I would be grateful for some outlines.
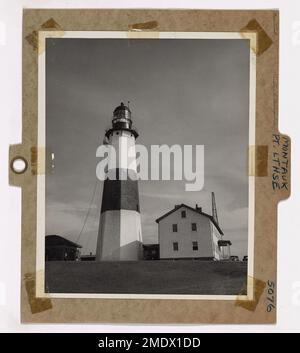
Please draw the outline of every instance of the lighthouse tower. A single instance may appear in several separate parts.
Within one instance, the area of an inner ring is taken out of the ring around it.
[[[122,103],[113,111],[112,126],[106,131],[105,136],[108,143],[116,153],[114,154],[109,154],[109,158],[116,157],[116,163],[112,163],[112,159],[108,161],[108,169],[104,183],[96,255],[96,261],[135,261],[141,258],[142,250],[141,220],[140,213],[136,161],[135,141],[138,135],[132,124],[130,109]]]

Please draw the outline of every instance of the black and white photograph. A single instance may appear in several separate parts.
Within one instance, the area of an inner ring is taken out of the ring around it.
[[[254,140],[254,128],[255,56],[251,49],[250,40],[236,33],[165,33],[158,38],[139,36],[128,38],[125,32],[66,32],[63,37],[53,35],[46,39],[45,52],[39,56],[39,95],[43,98],[38,117],[45,120],[39,133],[40,140],[45,142],[48,169],[46,175],[39,176],[40,190],[44,190],[44,215],[38,234],[38,251],[37,270],[44,273],[40,290],[50,296],[165,298],[229,298],[251,295],[247,278],[253,274],[254,183],[248,172],[248,151]]]
[[[299,326],[300,282],[297,277],[299,241],[295,235],[297,227],[297,147],[297,74],[300,28],[296,15],[300,5],[282,4],[275,0],[267,6],[258,2],[220,4],[214,0],[206,4],[145,3],[135,4],[117,2],[105,4],[93,0],[61,3],[45,0],[42,5],[35,0],[7,1],[0,19],[0,39],[3,107],[2,112],[3,177],[0,273],[0,325],[6,332],[55,332],[57,337],[65,332],[90,333],[83,336],[66,336],[66,344],[98,350],[104,348],[135,350],[151,348],[204,348],[213,346],[209,332],[221,332],[219,344],[224,349],[224,332],[291,332]],[[49,345],[64,347],[55,337]]]

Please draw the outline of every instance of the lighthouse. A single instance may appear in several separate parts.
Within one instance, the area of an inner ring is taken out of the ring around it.
[[[103,186],[102,202],[100,216],[96,256],[96,261],[135,261],[140,259],[142,255],[142,240],[141,223],[137,174],[135,142],[138,136],[138,134],[132,123],[130,108],[122,103],[113,112],[112,124],[105,134],[105,138],[108,145],[115,152],[109,154],[108,166]],[[112,161],[112,156],[115,156],[114,161]]]

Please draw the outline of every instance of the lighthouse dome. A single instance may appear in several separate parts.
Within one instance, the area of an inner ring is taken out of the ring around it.
[[[115,109],[113,113],[113,117],[115,118],[124,119],[131,119],[131,112],[128,106],[124,105],[124,104],[122,101],[121,104],[117,107]]]

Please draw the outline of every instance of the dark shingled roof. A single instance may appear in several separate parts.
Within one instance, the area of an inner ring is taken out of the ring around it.
[[[60,236],[56,235],[47,235],[45,238],[45,242],[46,246],[67,246],[71,247],[82,248],[82,246],[66,239]]]
[[[202,212],[201,208],[197,209],[193,208],[185,204],[179,204],[181,205],[176,205],[176,207],[170,211],[166,213],[157,219],[156,220],[157,224],[158,223],[163,219],[169,215],[176,211],[182,207],[185,207],[195,212],[204,216],[208,217],[218,230],[221,235],[224,235],[220,227],[213,217],[210,215],[206,213]]]

